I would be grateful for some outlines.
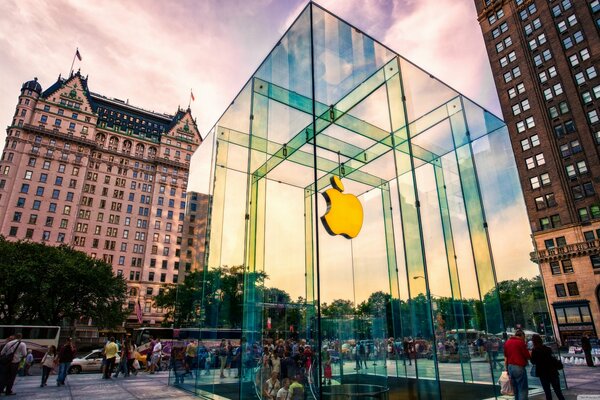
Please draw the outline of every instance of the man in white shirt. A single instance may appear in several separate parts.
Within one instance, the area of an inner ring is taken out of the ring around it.
[[[6,396],[15,394],[12,389],[17,373],[19,365],[22,359],[26,357],[27,353],[26,344],[21,341],[22,337],[21,333],[17,333],[14,340],[9,341],[5,345],[0,353],[0,355],[12,355],[11,361],[8,365],[2,366],[2,370],[0,373],[0,394],[6,389]]]
[[[162,345],[159,338],[157,341],[153,348],[152,352],[151,361],[150,373],[154,375],[157,366],[160,361],[160,358],[162,350]]]

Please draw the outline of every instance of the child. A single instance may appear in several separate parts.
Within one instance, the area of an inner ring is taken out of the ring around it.
[[[53,345],[51,345],[46,353],[43,357],[41,361],[42,367],[42,379],[40,387],[47,386],[46,382],[47,382],[49,376],[52,369],[55,365],[57,360],[56,347]]]
[[[25,368],[25,376],[29,376],[31,375],[29,372],[30,369],[34,362],[34,358],[32,354],[32,350],[28,350],[27,357],[26,355],[25,361],[25,365],[24,370]]]

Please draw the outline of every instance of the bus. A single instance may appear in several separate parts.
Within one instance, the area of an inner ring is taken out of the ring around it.
[[[61,327],[57,326],[46,326],[24,325],[0,325],[0,347],[3,347],[9,337],[18,333],[22,333],[22,340],[26,345],[28,350],[32,350],[32,353],[36,362],[40,361],[50,345],[54,345],[58,348]]]

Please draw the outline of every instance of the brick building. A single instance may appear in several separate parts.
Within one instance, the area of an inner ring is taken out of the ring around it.
[[[122,101],[91,92],[88,88],[88,79],[77,72],[66,78],[60,78],[45,91],[36,79],[23,84],[12,123],[8,126],[6,143],[0,164],[0,233],[11,240],[25,239],[45,242],[51,245],[66,244],[111,263],[116,273],[124,276],[128,283],[128,307],[133,311],[127,322],[131,325],[139,324],[134,309],[138,300],[143,310],[143,323],[150,324],[161,322],[163,312],[152,305],[152,298],[166,284],[178,281],[190,158],[201,142],[201,137],[189,108],[170,115],[147,111]]]
[[[578,339],[582,333],[600,334],[600,124],[600,35],[600,0],[475,0],[478,16],[506,123],[509,130],[537,250],[534,254],[540,265],[556,333],[561,340]]]

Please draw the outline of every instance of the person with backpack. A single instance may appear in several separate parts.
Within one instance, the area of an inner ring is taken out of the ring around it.
[[[22,333],[16,333],[14,339],[6,343],[0,352],[0,393],[5,392],[7,396],[16,394],[12,390],[17,374],[21,360],[25,358],[27,354],[26,344],[22,340]]]

